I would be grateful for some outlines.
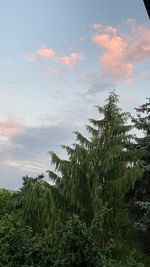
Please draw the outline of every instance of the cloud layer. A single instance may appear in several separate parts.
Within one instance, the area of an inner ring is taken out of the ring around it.
[[[107,90],[111,90],[115,88],[115,84],[111,81],[108,79],[109,80],[103,79],[103,77],[101,75],[93,73],[88,74],[82,81],[81,79],[81,82],[89,87],[90,88],[86,91],[85,95],[96,95],[96,94]]]
[[[69,55],[59,56],[52,48],[48,48],[44,46],[39,48],[34,52],[30,53],[27,54],[27,59],[34,62],[38,60],[38,58],[43,58],[41,59],[47,60],[51,59],[55,61],[54,62],[59,64],[63,64],[67,66],[72,68],[73,67],[77,64],[77,61],[82,60],[84,60],[84,54],[79,52],[74,52]]]
[[[7,139],[3,141],[0,138],[0,149],[1,153],[0,158],[0,166],[1,174],[0,183],[0,187],[6,186],[5,187],[14,189],[21,185],[22,181],[22,177],[27,174],[28,175],[35,176],[41,173],[45,173],[46,170],[50,168],[50,157],[48,153],[49,150],[53,150],[56,152],[60,152],[60,145],[66,142],[67,144],[72,138],[72,127],[64,124],[58,125],[50,125],[43,127],[32,127],[26,126],[23,131],[5,130],[3,134]],[[16,122],[12,122],[10,129],[16,129]]]
[[[84,57],[83,53],[79,53],[75,52],[77,53],[72,53],[68,56],[61,57],[60,60],[66,65],[70,67],[71,67],[75,66],[78,60],[83,60],[84,58]]]
[[[145,25],[138,25],[134,19],[129,19],[124,25],[124,30],[121,31],[117,28],[111,25],[107,25],[105,26],[99,23],[94,23],[89,26],[92,31],[92,43],[94,44],[93,48],[96,52],[95,45],[99,50],[98,64],[99,66],[99,72],[94,74],[92,70],[89,74],[85,74],[85,78],[79,80],[84,80],[84,84],[90,85],[89,86],[88,94],[95,94],[102,91],[109,89],[115,86],[117,82],[122,82],[126,84],[131,84],[135,78],[140,77],[136,74],[141,72],[134,69],[134,68],[138,63],[146,61],[150,59],[150,28]],[[50,60],[50,64],[47,69],[47,73],[46,76],[51,75],[60,81],[66,81],[68,80],[64,73],[67,70],[62,67],[64,66],[73,69],[79,61],[86,59],[85,62],[85,70],[88,63],[88,56],[89,50],[83,52],[73,51],[72,53],[68,54],[62,56],[57,54],[55,50],[50,47],[43,46],[38,48],[32,53],[28,54],[28,59],[35,62],[41,60]],[[86,38],[85,49],[88,44],[88,38]],[[86,53],[86,58],[84,55]],[[96,60],[95,63],[96,66]]]
[[[142,25],[137,25],[133,19],[129,19],[127,22],[128,27],[128,31],[125,33],[121,33],[118,29],[111,26],[103,26],[99,27],[99,32],[92,37],[92,41],[98,48],[103,49],[99,57],[99,63],[104,76],[108,77],[114,80],[119,80],[128,83],[132,82],[133,74],[133,68],[136,63],[150,59],[150,29],[146,26]]]
[[[11,136],[18,133],[22,132],[24,130],[24,126],[20,123],[16,121],[10,120],[12,119],[0,118],[0,135],[3,136]]]

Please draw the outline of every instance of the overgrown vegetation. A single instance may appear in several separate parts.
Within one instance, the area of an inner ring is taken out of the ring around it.
[[[90,125],[86,126],[89,138],[85,138],[81,133],[75,131],[76,141],[71,147],[63,146],[69,156],[67,160],[60,159],[55,153],[51,152],[51,160],[56,172],[48,171],[52,185],[46,182],[42,174],[36,178],[28,177],[23,177],[23,186],[18,193],[11,193],[6,190],[0,190],[0,266],[11,267],[47,267],[51,266],[60,267],[74,266],[101,267],[135,267],[150,266],[150,186],[150,99],[140,107],[136,109],[137,115],[134,119],[127,113],[123,113],[118,107],[118,97],[113,90],[106,101],[104,107],[97,107],[99,114],[99,120],[89,119]],[[138,138],[132,135],[130,130],[134,127],[143,131],[142,137]],[[132,125],[129,125],[129,118]]]

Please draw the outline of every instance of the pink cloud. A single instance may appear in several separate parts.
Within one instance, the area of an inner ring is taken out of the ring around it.
[[[112,34],[117,34],[117,29],[111,26],[107,26],[105,30],[107,31],[105,32],[114,33]]]
[[[9,120],[11,119],[0,118],[0,135],[7,136],[11,136],[18,133],[23,131],[25,127],[20,123],[15,121]]]
[[[103,27],[101,33],[97,33],[97,34],[93,36],[92,40],[95,45],[100,48],[104,50],[101,54],[99,58],[99,62],[104,76],[108,76],[110,78],[120,80],[129,84],[132,80],[132,74],[133,68],[136,63],[150,59],[150,28],[145,26],[141,26],[137,25],[133,19],[130,19],[126,22],[129,26],[129,32],[124,34],[120,33],[117,29],[111,26]]]
[[[84,57],[83,53],[73,52],[75,53],[72,53],[68,56],[64,56],[60,58],[60,61],[66,65],[70,67],[71,67],[75,66],[78,60],[83,60],[84,58]]]
[[[38,58],[41,57],[43,59],[53,59],[54,62],[60,64],[58,63],[63,63],[65,65],[69,67],[71,67],[75,66],[78,60],[83,60],[84,58],[84,54],[79,52],[74,52],[69,55],[61,56],[57,55],[53,49],[44,47],[39,47],[35,52],[29,53],[26,56],[27,60],[28,60],[34,63],[38,62]]]
[[[53,58],[55,56],[55,52],[52,50],[54,49],[42,47],[38,49],[37,49],[35,53],[39,56],[40,56],[45,59]]]
[[[27,60],[28,60],[34,63],[37,62],[38,58],[40,57],[44,59],[51,59],[53,58],[54,60],[55,56],[55,53],[53,49],[49,48],[47,48],[43,46],[44,47],[41,47],[36,50],[35,51],[35,52],[28,53],[26,56]]]
[[[105,52],[103,52],[99,59],[101,65],[102,71],[103,69],[104,74],[109,74],[109,77],[117,79],[127,81],[125,82],[130,82],[132,70],[132,64],[129,63],[126,59],[124,55],[124,52],[127,47],[127,45],[124,39],[119,36],[112,36],[108,34],[100,34],[102,35],[97,35],[93,37],[93,43],[97,45],[98,47],[106,49],[105,50]]]
[[[129,40],[129,48],[127,54],[127,59],[133,62],[133,63],[136,62],[147,60],[149,60],[150,58],[150,28],[147,28],[143,26],[139,27],[137,27],[137,32],[136,32],[134,37]]]

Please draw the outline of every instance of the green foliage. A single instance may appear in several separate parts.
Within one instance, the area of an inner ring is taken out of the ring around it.
[[[130,242],[133,246],[133,238],[134,232],[131,220],[130,221],[124,201],[124,196],[130,189],[134,187],[135,182],[142,176],[142,166],[138,156],[135,150],[130,150],[132,142],[132,137],[129,133],[131,126],[127,125],[128,113],[122,113],[118,106],[118,96],[112,91],[104,106],[105,107],[97,107],[100,116],[99,120],[89,119],[91,125],[87,126],[87,130],[90,135],[89,139],[86,138],[78,132],[75,132],[77,141],[72,147],[64,146],[62,147],[68,152],[68,160],[61,160],[56,154],[52,152],[51,155],[52,162],[55,166],[56,171],[62,174],[59,176],[51,171],[49,173],[51,179],[55,182],[59,192],[68,203],[70,203],[70,210],[81,217],[89,226],[97,214],[101,214],[106,204],[109,210],[111,208],[111,213],[107,214],[103,228],[103,238],[101,241],[101,248],[105,247],[109,241],[109,239],[113,239],[117,245],[116,255],[122,256],[122,250],[127,255],[131,247],[126,244]],[[64,212],[68,217],[66,211],[64,208]]]
[[[82,223],[77,216],[74,216],[73,218],[69,220],[59,233],[57,239],[57,246],[58,253],[57,251],[58,256],[56,262],[54,266],[65,266],[63,267],[72,266],[72,267],[79,266],[97,266],[96,263],[97,252],[94,243],[93,239],[88,230],[85,223]]]
[[[135,228],[139,231],[143,232],[147,232],[148,230],[149,228],[150,230],[150,202],[146,201],[146,202],[139,201],[137,202],[136,203],[143,213],[141,217],[138,221],[135,222]]]
[[[141,244],[144,251],[147,255],[150,255],[150,212],[149,208],[150,198],[150,98],[148,98],[146,103],[142,105],[138,108],[136,108],[136,117],[132,118],[134,124],[137,129],[142,131],[142,136],[135,139],[136,142],[134,146],[136,151],[142,151],[141,156],[142,162],[143,160],[144,170],[143,175],[140,180],[136,182],[134,189],[128,195],[129,205],[129,209],[135,221],[135,227],[138,232],[138,236],[140,240],[140,244]]]
[[[55,205],[53,199],[51,186],[45,181],[43,179],[43,175],[41,175],[34,179],[30,177],[27,177],[27,176],[23,178],[23,184],[22,193],[20,201],[22,208],[22,215],[26,223],[32,227],[35,232],[41,232],[43,228],[48,228],[48,226],[53,226],[53,223],[55,211]]]
[[[7,215],[0,220],[0,266],[21,267],[19,266],[26,267],[47,267],[52,266],[52,259],[50,251],[46,243],[46,238],[41,235],[33,235],[33,231],[30,227],[20,224],[16,222],[16,217],[13,218],[11,215]]]
[[[0,218],[1,218],[6,214],[8,213],[9,214],[14,208],[12,197],[12,195],[9,191],[4,189],[0,189]]]
[[[55,177],[57,184],[65,198],[74,206],[76,210],[80,209],[83,215],[84,211],[86,217],[88,209],[88,217],[91,218],[100,208],[106,201],[118,205],[121,201],[128,190],[133,187],[136,180],[140,177],[142,170],[135,151],[130,151],[126,148],[130,143],[131,135],[127,132],[132,128],[125,124],[129,114],[122,113],[117,106],[118,98],[116,94],[112,92],[107,100],[106,105],[102,108],[98,107],[99,113],[103,115],[103,119],[98,120],[90,119],[90,121],[93,126],[87,126],[87,129],[91,136],[89,140],[84,137],[80,133],[76,132],[77,143],[74,144],[74,148],[64,147],[68,154],[68,160],[61,160],[55,153],[51,153],[52,162],[55,166],[56,170],[61,173],[61,178],[57,178],[56,174],[50,172],[50,178]]]
[[[113,90],[110,94],[103,107],[98,107],[99,120],[89,119],[90,125],[86,126],[89,138],[84,137],[80,132],[75,132],[76,142],[72,147],[62,146],[68,154],[68,160],[60,159],[55,153],[51,152],[51,160],[56,172],[48,171],[52,184],[45,181],[43,175],[33,178],[27,176],[23,177],[23,185],[20,191],[13,194],[6,190],[0,190],[0,266],[7,267],[51,267],[62,267],[76,267],[80,266],[87,267],[143,267],[143,264],[136,262],[145,262],[147,267],[149,266],[148,250],[149,220],[149,196],[150,160],[149,137],[150,133],[149,122],[149,102],[137,109],[138,115],[134,121],[136,128],[144,130],[144,137],[135,140],[130,133],[131,127],[128,123],[129,114],[121,111],[118,107],[118,97]],[[146,258],[143,250],[147,254]]]
[[[145,266],[141,263],[139,263],[135,260],[135,256],[134,253],[135,255],[135,250],[134,250],[132,251],[131,251],[125,262],[119,262],[118,264],[118,262],[114,264],[114,267],[143,267]]]
[[[103,220],[104,214],[102,213],[100,217],[95,220],[90,228],[87,228],[86,224],[80,220],[78,216],[74,216],[68,220],[66,224],[59,232],[57,236],[56,247],[57,248],[56,259],[54,266],[57,267],[65,267],[69,266],[74,267],[128,267],[143,267],[143,264],[139,263],[135,260],[135,251],[130,252],[129,257],[128,255],[124,262],[120,261],[115,261],[112,257],[110,248],[111,248],[110,244],[104,249],[100,249],[97,243],[93,234],[93,226],[95,230],[96,221],[100,223],[98,225],[103,224]]]

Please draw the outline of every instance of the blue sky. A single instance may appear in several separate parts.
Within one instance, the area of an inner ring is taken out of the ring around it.
[[[73,0],[34,0],[10,1],[6,0],[1,2],[0,17],[0,30],[1,34],[0,51],[0,149],[1,153],[0,160],[0,186],[15,189],[21,186],[22,176],[27,174],[34,176],[50,168],[50,160],[48,151],[53,150],[63,155],[59,144],[71,144],[74,139],[71,131],[76,130],[84,131],[83,125],[87,123],[88,117],[97,116],[94,105],[102,105],[110,90],[115,88],[120,97],[120,105],[123,110],[133,112],[133,108],[145,102],[145,98],[149,96],[150,72],[150,23],[142,0],[127,1],[113,0]]]

